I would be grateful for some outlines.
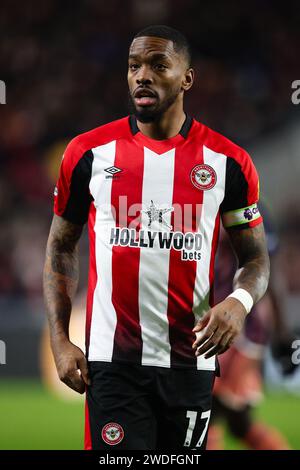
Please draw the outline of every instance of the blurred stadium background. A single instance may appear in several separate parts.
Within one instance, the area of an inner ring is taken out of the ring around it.
[[[7,85],[7,105],[0,105],[0,338],[6,345],[6,364],[0,364],[0,449],[82,449],[83,425],[83,401],[57,382],[46,338],[41,279],[46,239],[52,212],[52,195],[59,164],[66,143],[77,134],[127,114],[126,62],[128,46],[133,34],[146,25],[157,23],[168,24],[184,32],[192,43],[197,82],[186,97],[186,110],[198,119],[246,148],[252,156],[261,175],[261,192],[279,236],[279,248],[272,267],[276,291],[280,294],[283,312],[291,331],[300,339],[300,184],[300,107],[291,102],[292,82],[300,78],[300,5],[298,1],[277,2],[269,0],[255,0],[245,3],[236,1],[204,2],[189,0],[90,0],[73,2],[49,0],[20,2],[3,0],[0,7],[0,77]],[[283,375],[268,350],[265,361],[266,396],[255,413],[280,429],[294,449],[300,449],[300,372],[297,368],[290,375]],[[88,244],[86,234],[81,243],[81,276],[79,293],[72,328],[74,341],[83,344],[82,313],[85,293],[88,253]],[[238,444],[228,436],[227,448],[239,448]]]

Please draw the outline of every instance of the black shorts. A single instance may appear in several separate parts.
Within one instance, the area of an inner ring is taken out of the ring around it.
[[[208,426],[210,415],[212,391],[215,375],[214,371],[183,369],[171,369],[159,367],[133,365],[126,363],[90,362],[89,366],[91,382],[91,386],[87,388],[86,417],[85,448],[100,450],[118,450],[122,449],[135,450],[205,450]]]

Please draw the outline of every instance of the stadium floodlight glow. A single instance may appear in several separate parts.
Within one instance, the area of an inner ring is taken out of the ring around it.
[[[6,363],[6,345],[4,341],[0,340],[0,365],[5,365]]]
[[[6,104],[6,85],[4,81],[0,80],[0,104]]]

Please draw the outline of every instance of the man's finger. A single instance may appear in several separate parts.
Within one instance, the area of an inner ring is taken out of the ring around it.
[[[216,330],[214,334],[209,338],[209,340],[197,348],[196,355],[197,356],[201,355],[205,353],[211,349],[219,345],[222,336],[222,332],[220,330]]]
[[[90,385],[91,383],[90,381],[88,368],[87,363],[85,356],[81,356],[83,357],[78,360],[78,366],[81,372],[82,377],[86,385]]]
[[[233,341],[231,335],[227,333],[225,333],[221,338],[218,344],[209,351],[207,353],[205,356],[205,359],[207,359],[215,355],[216,354],[221,354],[225,352],[229,348]]]
[[[220,355],[226,352],[231,346],[231,344],[227,344],[227,345],[223,347],[218,351],[218,355]]]
[[[192,346],[193,349],[195,349],[205,342],[206,341],[214,334],[218,327],[216,323],[212,320],[213,321],[209,322],[203,331],[201,331],[201,333],[196,331],[195,333],[196,335],[196,339]]]
[[[85,383],[82,378],[79,374],[77,370],[76,370],[63,378],[62,380],[68,387],[81,394],[85,393]]]
[[[207,329],[201,333],[196,334],[196,338],[195,342],[192,345],[192,349],[196,349],[202,344],[203,344],[211,338],[214,333],[214,330]]]
[[[215,340],[214,342],[215,344],[210,350],[204,351],[207,352],[204,357],[207,359],[215,355],[216,354],[221,354],[227,350],[232,342],[232,335],[227,332],[222,335],[221,333],[218,339],[217,344]]]
[[[202,318],[198,321],[197,325],[194,327],[192,331],[195,332],[201,331],[202,330],[206,327],[209,322],[210,318],[210,311],[208,311],[208,312],[204,314]]]
[[[217,344],[208,351],[206,353],[204,357],[206,358],[204,359],[208,359],[211,357],[216,355],[217,354],[222,354],[222,351],[224,347],[225,347],[227,343],[224,341],[224,337],[226,337],[227,339],[228,335],[226,334],[222,335],[221,336]]]
[[[224,337],[221,342],[220,349],[218,352],[218,354],[222,354],[228,350],[231,346],[234,340],[234,336],[233,338],[232,335],[228,334],[226,335],[224,335]]]
[[[221,348],[220,344],[218,344],[214,346],[205,354],[204,358],[207,359],[208,359],[213,356],[219,353],[220,348]]]

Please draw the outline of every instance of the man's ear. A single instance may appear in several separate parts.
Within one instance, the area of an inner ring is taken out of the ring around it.
[[[194,80],[194,70],[191,68],[190,68],[186,70],[184,78],[182,82],[182,89],[186,91],[190,89],[192,87]]]

